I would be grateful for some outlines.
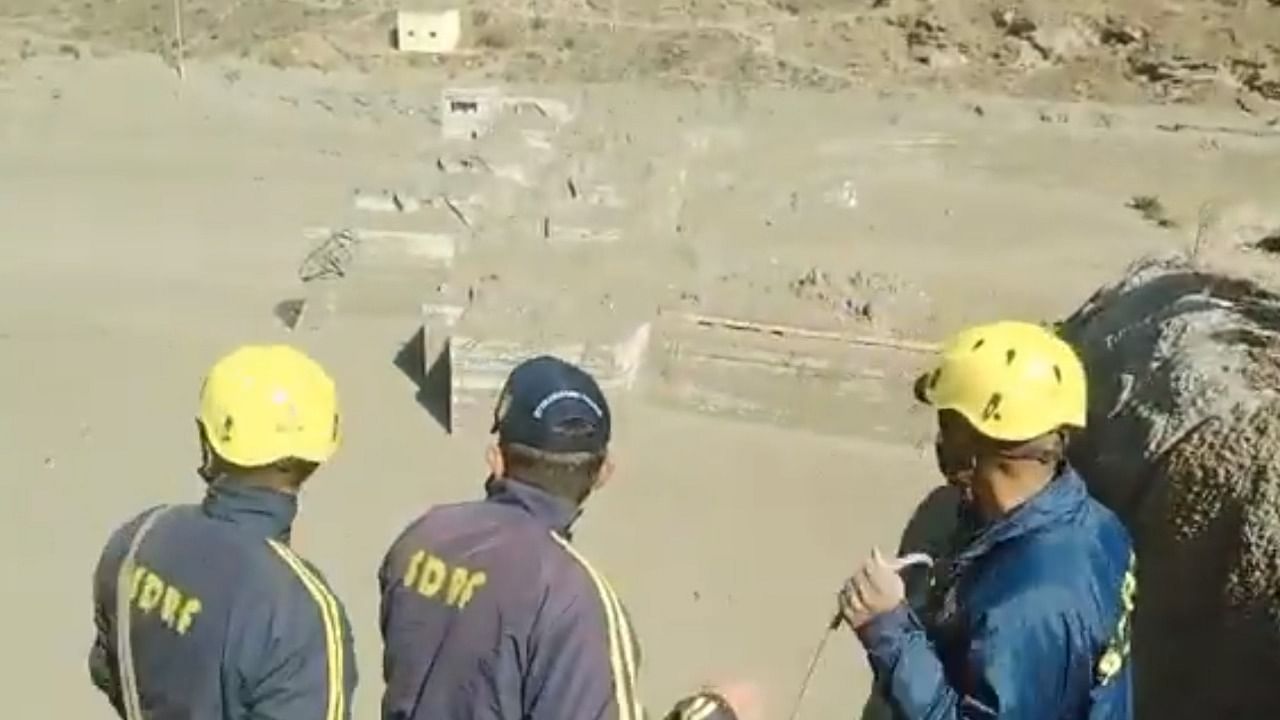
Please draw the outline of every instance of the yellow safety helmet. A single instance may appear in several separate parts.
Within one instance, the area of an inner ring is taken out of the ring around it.
[[[983,435],[996,440],[1016,442],[1030,440],[1063,427],[1085,428],[1087,408],[1087,384],[1083,365],[1072,347],[1048,329],[1032,323],[1005,321],[973,327],[962,331],[944,344],[939,365],[916,382],[916,395],[918,399],[941,410],[952,410],[961,414]]]
[[[200,394],[199,422],[212,449],[225,461],[243,467],[262,467],[289,457],[322,464],[333,455],[341,441],[335,384],[323,368],[308,356],[291,347],[250,345],[238,348],[215,363],[209,372]]]

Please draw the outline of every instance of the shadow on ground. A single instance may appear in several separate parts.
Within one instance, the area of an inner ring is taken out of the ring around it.
[[[415,400],[447,433],[452,431],[451,403],[450,350],[447,342],[439,356],[433,359],[428,370],[424,350],[424,331],[420,326],[395,355],[394,364],[402,373],[412,381],[416,389]]]

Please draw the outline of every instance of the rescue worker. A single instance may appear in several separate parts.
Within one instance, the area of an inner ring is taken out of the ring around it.
[[[498,440],[486,453],[490,472],[484,500],[435,507],[407,527],[390,548],[379,573],[386,690],[382,704],[383,720],[639,720],[643,716],[636,685],[640,654],[627,612],[607,581],[571,543],[571,527],[588,497],[608,480],[613,469],[608,453],[611,429],[610,407],[596,381],[582,369],[554,357],[542,356],[520,363],[508,378],[497,402],[492,429]],[[736,717],[727,694],[707,691],[680,702],[669,717],[691,720],[731,720]]]
[[[905,603],[903,580],[877,549],[840,594],[842,611],[867,651],[879,688],[899,720],[999,718],[1003,720],[1129,720],[1132,716],[1132,668],[1129,659],[1130,624],[1136,586],[1130,537],[1116,516],[1090,497],[1084,482],[1064,458],[1068,434],[1086,423],[1086,380],[1083,366],[1073,349],[1050,331],[1029,323],[1003,322],[966,329],[945,344],[939,364],[916,382],[916,398],[938,410],[937,460],[945,478],[964,492],[963,514],[976,520],[961,549],[945,565],[924,619]]]
[[[126,720],[196,718],[299,720],[347,720],[357,678],[350,627],[343,606],[320,573],[289,547],[300,487],[339,445],[339,417],[334,383],[321,366],[301,352],[286,346],[245,346],[233,351],[213,365],[201,389],[197,422],[203,460],[198,472],[208,485],[202,504],[153,507],[113,532],[96,567],[94,589],[96,636],[89,658],[91,678]]]

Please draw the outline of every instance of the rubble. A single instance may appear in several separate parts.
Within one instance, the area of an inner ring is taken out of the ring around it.
[[[1134,534],[1139,561],[1139,595],[1134,637],[1138,717],[1164,720],[1271,717],[1280,703],[1280,592],[1280,430],[1280,295],[1251,281],[1194,268],[1187,259],[1173,258],[1140,263],[1115,285],[1103,289],[1061,325],[1062,333],[1079,348],[1090,375],[1090,429],[1073,448],[1074,461],[1087,477],[1096,496],[1118,512]]]
[[[306,257],[299,273],[304,281],[331,276],[345,276],[355,264],[398,266],[451,266],[458,252],[458,239],[451,234],[436,232],[415,232],[374,229],[349,229],[309,228],[304,230],[304,238],[321,243]]]
[[[854,335],[798,326],[703,314],[664,312],[656,329],[654,383],[649,392],[658,402],[717,416],[836,434],[845,433],[854,418],[876,418],[861,424],[859,432],[888,439],[912,418],[914,407],[901,402],[900,388],[908,382],[903,360],[912,356],[926,357],[936,348],[928,343],[886,335]]]
[[[544,120],[551,129],[557,129],[572,122],[576,116],[576,112],[567,102],[551,98],[528,96],[505,96],[500,88],[491,86],[474,88],[456,87],[443,89],[439,106],[442,135],[445,139],[460,140],[476,140],[492,132],[501,117],[507,115],[514,117],[531,116]],[[538,130],[538,128],[525,128],[525,132]]]
[[[350,229],[318,229],[305,234],[318,243],[304,258],[298,269],[299,279],[305,283],[320,279],[345,276],[349,265],[353,262],[357,246],[361,239]]]
[[[1176,227],[1176,222],[1169,217],[1167,210],[1159,198],[1155,196],[1139,195],[1131,199],[1125,206],[1140,213],[1144,219],[1162,228],[1169,228]]]
[[[441,399],[447,406],[441,414],[448,418],[447,427],[451,432],[457,427],[460,410],[466,407],[491,408],[508,374],[521,361],[540,354],[551,354],[577,364],[592,373],[603,389],[626,392],[636,386],[648,352],[652,325],[643,323],[614,343],[599,343],[568,339],[552,339],[511,336],[495,337],[488,333],[480,332],[468,322],[467,308],[454,305],[427,304],[422,307],[422,376],[443,377],[448,395]]]
[[[424,205],[420,199],[407,192],[395,190],[369,191],[358,190],[354,194],[354,205],[356,209],[368,212],[401,213],[408,214],[417,213]]]
[[[839,326],[853,325],[866,325],[881,330],[904,327],[918,327],[930,312],[930,302],[926,294],[910,286],[900,278],[890,274],[857,270],[850,272],[833,272],[816,266],[786,281],[786,293],[799,302],[796,309],[807,308],[812,321],[836,321]]]

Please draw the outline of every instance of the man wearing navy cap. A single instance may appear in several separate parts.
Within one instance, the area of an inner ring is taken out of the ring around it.
[[[382,704],[383,720],[641,720],[644,714],[636,691],[639,651],[627,613],[606,579],[570,543],[570,528],[587,497],[607,480],[613,469],[607,454],[612,422],[608,404],[596,381],[578,366],[544,355],[521,363],[509,376],[498,400],[492,430],[498,437],[486,456],[491,471],[484,500],[435,507],[409,526],[389,549],[379,574],[386,688]],[[736,720],[729,692],[704,692],[680,702],[667,717],[683,720]]]

